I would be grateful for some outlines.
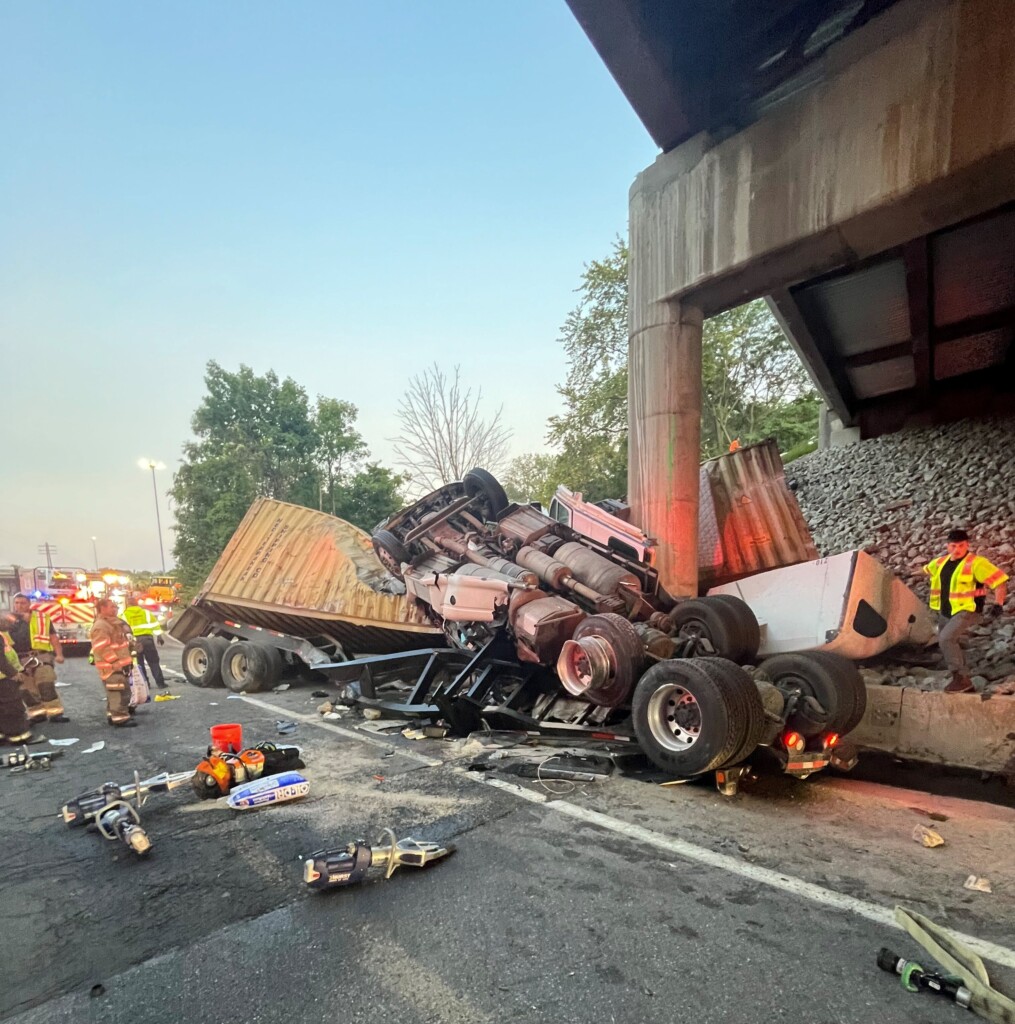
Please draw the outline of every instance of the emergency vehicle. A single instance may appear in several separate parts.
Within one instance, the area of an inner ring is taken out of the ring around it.
[[[90,630],[95,618],[95,607],[86,571],[78,567],[38,567],[21,571],[20,590],[30,599],[32,610],[48,613],[66,652],[90,650]]]

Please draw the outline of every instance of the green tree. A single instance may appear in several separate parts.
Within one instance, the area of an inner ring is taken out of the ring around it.
[[[559,338],[567,354],[568,368],[566,382],[557,389],[564,402],[564,411],[548,420],[548,439],[558,453],[558,481],[581,491],[590,501],[627,492],[627,345],[628,341],[627,286],[628,249],[619,238],[608,258],[587,264],[578,289],[579,303],[567,317]],[[763,301],[758,300],[708,319],[703,329],[701,458],[723,454],[735,438],[744,445],[774,435],[783,452],[807,442],[816,434],[819,402],[804,369]]]
[[[404,479],[375,464],[362,465],[368,454],[361,436],[354,428],[357,410],[351,403],[321,396],[312,409],[305,390],[289,377],[281,381],[272,370],[260,377],[245,365],[232,373],[213,361],[208,364],[205,377],[206,392],[191,421],[196,438],[184,444],[182,463],[171,487],[176,517],[174,552],[181,581],[190,590],[202,583],[252,502],[260,496],[320,508],[326,495],[329,509],[366,530],[400,507],[402,500],[398,490]]]
[[[548,440],[559,452],[559,481],[585,494],[589,501],[626,493],[627,481],[627,274],[628,252],[626,244],[618,238],[609,257],[586,265],[578,291],[580,299],[563,324],[559,339],[567,354],[568,370],[565,382],[556,389],[564,401],[564,412],[549,419]]]
[[[514,501],[522,503],[537,501],[547,507],[558,483],[562,482],[560,463],[560,457],[552,454],[528,453],[513,459],[501,481],[509,498]]]

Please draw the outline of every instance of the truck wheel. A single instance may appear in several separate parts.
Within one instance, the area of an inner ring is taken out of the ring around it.
[[[575,641],[594,636],[600,637],[608,644],[610,661],[612,668],[608,685],[600,688],[590,687],[582,691],[580,695],[599,706],[616,707],[628,698],[644,664],[645,654],[642,642],[633,624],[617,613],[602,613],[589,616],[581,621],[571,637]],[[580,665],[571,665],[580,674]]]
[[[744,629],[741,624],[741,616],[725,602],[712,597],[683,600],[673,608],[669,615],[679,637],[700,637],[710,641],[716,655],[740,663],[750,648],[750,637],[744,635]],[[748,657],[753,657],[756,652],[756,648]]]
[[[481,495],[485,498],[489,519],[494,519],[508,507],[509,500],[503,487],[492,474],[482,468],[473,468],[463,477],[466,493],[472,496]]]
[[[721,687],[728,691],[732,700],[739,703],[740,712],[747,722],[748,728],[741,745],[721,767],[729,767],[737,764],[749,756],[760,743],[767,723],[765,709],[757,686],[748,674],[736,663],[719,657],[693,659],[694,663],[699,666]]]
[[[723,594],[710,595],[711,599],[719,602],[733,610],[737,618],[738,627],[744,645],[740,657],[734,659],[738,664],[742,664],[755,661],[761,642],[761,632],[760,625],[753,611],[747,603],[735,595]]]
[[[728,762],[731,756],[745,745],[752,723],[729,688],[719,684],[697,663],[699,659],[682,659],[659,662],[645,673],[635,688],[632,704],[632,720],[636,736],[643,751],[656,766],[677,776],[694,776],[714,769]]]
[[[269,689],[277,683],[282,669],[281,657],[277,649],[264,644],[246,641],[242,641],[230,645],[222,657],[221,666],[223,679],[227,688],[235,692],[258,692]]]
[[[411,562],[410,553],[398,538],[388,530],[377,530],[372,537],[372,544],[377,557],[388,571],[400,581],[403,577],[401,566],[403,562]]]
[[[844,676],[840,676],[839,667],[822,658],[813,657],[813,651],[794,654],[779,654],[765,660],[758,666],[758,674],[768,678],[784,695],[796,690],[815,699],[827,712],[827,731],[844,735],[846,726],[855,714],[857,698],[852,685]]]
[[[223,637],[198,637],[190,640],[185,644],[182,654],[182,669],[189,683],[195,686],[203,688],[219,687],[224,685],[220,667],[222,654],[228,643]]]
[[[866,686],[856,664],[849,659],[829,651],[808,651],[809,656],[827,665],[838,677],[842,689],[853,693],[854,703],[853,710],[840,731],[840,736],[845,736],[857,727],[865,714],[867,703],[867,693]]]

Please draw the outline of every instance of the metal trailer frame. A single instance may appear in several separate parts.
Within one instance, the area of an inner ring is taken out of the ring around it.
[[[343,648],[339,642],[326,634],[311,638],[299,638],[262,627],[254,626],[223,619],[214,621],[213,627],[209,635],[215,635],[265,644],[296,656],[311,669],[315,670],[336,664],[338,655],[344,655]]]

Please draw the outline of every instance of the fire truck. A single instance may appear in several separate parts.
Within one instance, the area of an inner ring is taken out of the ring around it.
[[[30,599],[32,610],[48,612],[66,653],[81,651],[86,653],[90,648],[90,630],[95,618],[95,607],[87,573],[80,567],[38,567],[20,571],[20,590]]]

